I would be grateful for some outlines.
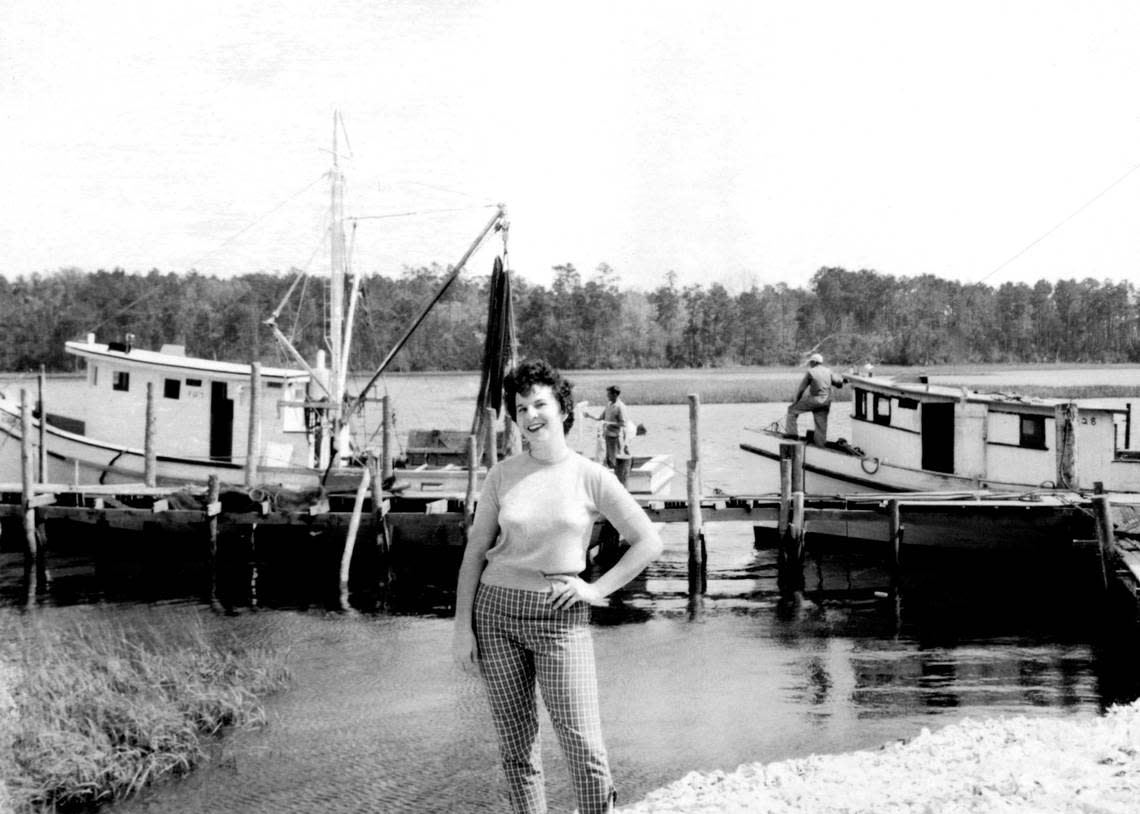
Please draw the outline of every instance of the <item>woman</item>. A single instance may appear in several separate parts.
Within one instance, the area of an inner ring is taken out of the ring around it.
[[[611,812],[616,799],[601,730],[589,608],[630,581],[661,553],[662,544],[647,516],[610,471],[569,449],[565,435],[574,422],[571,384],[546,362],[530,361],[509,372],[504,383],[507,412],[521,429],[527,451],[498,463],[488,473],[468,537],[457,585],[454,642],[454,658],[466,670],[480,669],[485,680],[513,810],[519,814],[546,812],[535,690],[537,680],[569,767],[580,814]],[[578,577],[586,569],[586,553],[595,521],[606,518],[631,545],[620,560],[592,584]]]

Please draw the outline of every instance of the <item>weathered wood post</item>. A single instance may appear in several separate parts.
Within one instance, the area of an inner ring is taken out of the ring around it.
[[[385,500],[381,475],[382,461],[373,454],[369,454],[367,461],[371,476],[371,518],[373,537],[376,549],[377,582],[382,594],[381,602],[386,601],[388,590],[393,580],[390,555],[390,532],[387,521]]]
[[[1110,500],[1109,495],[1099,494],[1092,497],[1094,509],[1103,587],[1107,590],[1109,583],[1109,578],[1115,567],[1116,554],[1115,539]]]
[[[381,484],[388,483],[394,474],[393,459],[393,451],[394,447],[393,440],[392,416],[390,396],[386,394],[382,397],[382,448],[381,471]]]
[[[469,435],[467,445],[467,480],[464,507],[465,528],[470,526],[474,516],[476,496],[476,485],[478,461],[478,438],[474,435]]]
[[[37,537],[35,504],[33,447],[32,434],[32,411],[28,391],[21,388],[21,459],[22,493],[21,506],[25,536],[25,572],[30,583],[35,580],[39,570],[40,555]]]
[[[38,478],[40,483],[46,483],[48,479],[48,459],[46,443],[46,428],[47,424],[44,397],[46,378],[45,366],[41,364],[38,379],[38,406],[39,424],[38,428],[39,458]]]
[[[781,547],[789,529],[791,512],[792,476],[792,460],[795,444],[789,443],[781,443],[779,464],[780,468],[780,483],[779,516],[777,522],[777,540]]]
[[[349,607],[349,580],[356,539],[359,529],[365,499],[367,495],[371,481],[371,473],[370,468],[364,466],[355,497],[353,510],[349,524],[341,560],[339,578],[339,588],[341,608],[346,611]]]
[[[805,516],[804,473],[804,443],[798,442],[790,445],[790,488],[791,518],[785,535],[781,538],[778,559],[778,584],[782,595],[786,598],[799,598],[804,589],[805,581],[803,572],[804,558],[804,543],[806,532]]]
[[[220,489],[218,475],[210,474],[208,478],[206,501],[206,516],[207,546],[210,576],[209,597],[211,605],[215,607],[219,606],[218,587],[219,554],[218,549],[218,516],[220,512]]]
[[[902,542],[903,530],[901,519],[900,501],[892,498],[888,503],[889,525],[888,553],[889,563],[889,570],[891,582],[891,592],[897,591],[900,574],[900,550]]]
[[[1072,402],[1055,406],[1056,464],[1056,484],[1058,489],[1079,489],[1077,473],[1077,449],[1075,433],[1078,422],[1078,407]]]
[[[485,430],[486,434],[485,447],[486,452],[485,457],[488,469],[496,464],[498,460],[497,429],[496,429],[497,413],[495,409],[489,407],[485,409]]]
[[[245,484],[248,488],[257,484],[261,442],[260,394],[261,388],[261,366],[260,362],[253,361],[250,368],[250,380],[249,415],[245,477]]]
[[[146,387],[146,403],[144,445],[144,481],[146,486],[153,487],[157,484],[155,443],[156,427],[156,411],[153,382],[147,382]]]
[[[707,568],[702,527],[699,430],[700,399],[698,394],[689,394],[690,458],[687,469],[688,531],[688,588],[690,596],[704,594],[707,589]]]

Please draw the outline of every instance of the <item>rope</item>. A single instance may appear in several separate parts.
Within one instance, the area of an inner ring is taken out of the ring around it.
[[[405,217],[473,211],[490,208],[495,208],[499,204],[482,204],[477,206],[399,212],[376,215],[368,215],[352,216],[345,219],[354,222],[364,220],[372,220],[389,219]]]
[[[1134,166],[1094,196],[1072,213],[1014,255],[977,281],[980,284],[1019,258],[1032,248],[1066,224],[1126,179],[1140,168],[1140,164]]]

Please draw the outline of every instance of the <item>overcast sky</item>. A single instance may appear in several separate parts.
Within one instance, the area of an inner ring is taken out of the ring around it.
[[[681,284],[722,282],[734,290],[778,281],[802,287],[822,265],[989,283],[1065,278],[1135,279],[1140,255],[1140,2],[1110,2],[769,2],[460,0],[181,1],[4,0],[0,5],[0,269],[8,276],[68,267],[230,273],[322,265],[333,110],[342,110],[353,158],[345,157],[349,214],[434,213],[360,223],[353,249],[355,267],[395,275],[404,265],[455,262],[499,200],[509,206],[511,264],[528,281],[549,285],[552,265],[571,262],[588,278],[600,262],[610,263],[624,287],[651,289],[672,269]],[[489,255],[475,259],[477,273],[490,271]]]

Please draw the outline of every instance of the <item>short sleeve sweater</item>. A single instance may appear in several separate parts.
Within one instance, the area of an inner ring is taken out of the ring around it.
[[[481,582],[490,585],[538,591],[549,590],[548,574],[576,575],[586,568],[586,555],[595,521],[605,517],[626,539],[638,539],[653,531],[649,518],[611,471],[571,450],[560,462],[541,462],[525,453],[507,458],[493,467],[487,475],[477,506],[471,533],[498,539],[488,551]]]

